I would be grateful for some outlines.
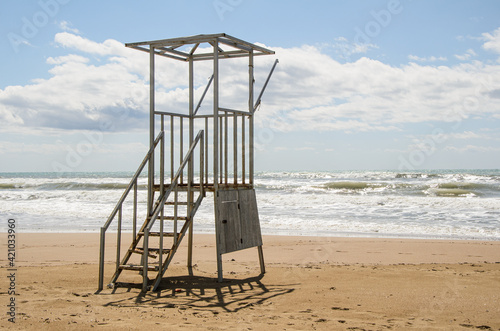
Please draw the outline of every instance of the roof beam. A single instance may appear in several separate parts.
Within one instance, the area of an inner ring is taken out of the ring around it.
[[[160,47],[155,49],[161,50],[159,52],[159,53],[164,54],[167,52],[173,54],[183,57],[186,61],[189,56],[189,54],[184,52],[178,51],[172,48],[168,48]]]
[[[265,48],[222,33],[223,34],[210,34],[168,39],[130,43],[124,44],[128,47],[140,50],[145,52],[149,52],[149,48],[153,47],[155,50],[155,54],[166,57],[182,61],[187,61],[191,57],[197,61],[213,59],[214,54],[212,52],[208,53],[194,54],[201,43],[208,43],[212,45],[217,41],[227,46],[234,48],[236,50],[225,51],[219,48],[219,55],[221,58],[248,57],[252,50],[255,56],[260,55],[274,54],[275,52]],[[193,48],[189,52],[185,52],[175,49],[182,46],[194,44]]]
[[[229,40],[222,38],[221,39],[220,37],[219,42],[229,46],[243,50],[249,52],[251,51],[251,48],[246,46]]]
[[[245,45],[253,49],[261,52],[267,54],[274,54],[275,52],[266,48],[247,42],[237,38],[231,36],[226,34],[223,36],[235,42],[240,44]]]

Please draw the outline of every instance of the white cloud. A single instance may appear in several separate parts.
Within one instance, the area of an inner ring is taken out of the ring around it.
[[[465,132],[458,133],[454,133],[447,135],[447,139],[486,139],[489,137],[482,135],[480,135],[471,131],[463,131]]]
[[[420,137],[414,136],[409,136],[413,142],[417,143],[422,141],[426,141],[433,140],[439,142],[446,142],[452,140],[459,140],[482,139],[492,139],[491,135],[484,134],[480,134],[470,131],[457,132],[453,132],[449,133],[442,129],[436,129],[434,134],[424,135]]]
[[[485,50],[490,50],[499,54],[500,54],[500,28],[498,28],[492,33],[484,33],[482,34],[483,40],[487,41],[482,45]]]
[[[66,143],[62,141],[58,141],[54,143],[24,143],[4,141],[0,146],[0,154],[20,154],[31,153],[45,155],[53,155],[64,154],[71,150],[75,150],[78,144]],[[104,155],[116,154],[121,155],[125,154],[142,153],[148,149],[148,147],[141,143],[137,143],[130,142],[128,143],[104,143],[91,145],[90,149],[92,153]],[[89,140],[83,140],[84,143],[90,144]]]
[[[477,56],[476,52],[472,49],[468,49],[464,54],[460,55],[455,55],[456,58],[462,61],[464,61],[468,60],[473,57]]]
[[[379,48],[376,44],[370,43],[363,43],[349,42],[347,38],[343,37],[338,37],[334,39],[335,43],[326,43],[321,45],[318,49],[332,49],[337,55],[341,59],[347,61],[351,61],[351,56],[361,54],[367,54],[370,50]]]
[[[264,96],[262,107],[256,117],[257,124],[265,127],[271,123],[282,131],[301,130],[336,131],[354,132],[359,131],[396,131],[402,124],[433,121],[444,122],[458,122],[470,116],[500,117],[500,99],[489,96],[500,83],[500,65],[486,64],[477,61],[451,66],[433,66],[411,63],[397,67],[364,57],[354,62],[340,63],[316,47],[306,45],[293,48],[273,48],[280,62]],[[9,126],[22,126],[28,128],[95,129],[104,121],[111,121],[119,131],[146,128],[148,108],[148,54],[127,48],[116,40],[95,41],[67,32],[55,35],[56,44],[69,50],[67,55],[47,58],[47,63],[52,65],[50,79],[38,79],[25,86],[10,86],[0,91],[0,120],[5,124],[1,130]],[[179,61],[157,58],[156,103],[157,109],[186,112],[187,108],[187,64]],[[246,107],[247,60],[221,60],[221,106],[231,108]],[[274,57],[258,57],[255,62],[256,93],[258,93],[274,60]],[[211,62],[195,63],[196,96],[200,96],[211,73]],[[204,104],[210,106],[210,92]]]
[[[51,144],[24,143],[11,142],[7,141],[3,141],[0,147],[0,154],[22,154],[26,153],[45,154],[52,154],[56,153],[60,151],[60,149],[57,145]]]
[[[72,24],[66,21],[61,21],[60,23],[59,21],[59,26],[63,31],[72,32],[70,33],[80,34],[80,31],[77,29],[72,27],[71,28]]]
[[[445,149],[446,151],[459,152],[457,153],[476,152],[484,153],[495,152],[500,152],[500,147],[485,146],[467,145],[462,147],[450,146],[446,146]]]
[[[408,58],[413,61],[422,62],[430,62],[443,61],[447,61],[447,58],[442,56],[438,57],[433,56],[427,57],[421,57],[414,55],[409,55]]]
[[[65,63],[77,62],[78,63],[85,63],[89,62],[89,59],[85,57],[73,54],[69,54],[71,55],[64,56],[54,57],[56,58],[51,57],[47,58],[47,63],[50,64],[55,65],[59,65]]]
[[[413,63],[399,67],[394,67],[372,59],[362,58],[355,62],[342,64],[310,47],[303,47],[294,49],[277,49],[277,55],[280,59],[280,67],[271,85],[272,100],[268,100],[263,112],[279,109],[284,110],[278,115],[289,114],[284,120],[288,122],[297,123],[295,129],[326,130],[394,130],[401,123],[436,121],[454,122],[459,121],[474,113],[491,112],[500,112],[500,103],[485,96],[487,92],[500,83],[500,77],[495,76],[500,70],[500,66],[490,66],[477,63],[452,66],[425,66]],[[468,102],[474,102],[474,106],[470,106]]]

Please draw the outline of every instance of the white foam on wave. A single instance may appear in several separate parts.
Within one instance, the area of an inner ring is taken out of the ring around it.
[[[500,177],[497,173],[493,175],[460,173],[411,173],[402,175],[396,172],[361,172],[306,173],[263,173],[256,176],[257,195],[263,232],[269,234],[338,235],[382,237],[454,238],[500,240]],[[108,217],[130,180],[129,176],[105,176],[93,177],[89,175],[84,177],[60,178],[39,178],[3,177],[0,181],[0,214],[19,218],[19,226],[24,231],[55,231],[60,232],[83,231],[98,231]],[[209,194],[196,215],[195,230],[199,232],[214,232],[213,197]],[[140,189],[139,194],[139,222],[145,218],[146,190]],[[132,214],[132,204],[126,204],[123,210],[124,218],[129,219]],[[124,222],[123,230],[131,230],[131,223]],[[140,185],[146,185],[146,178],[140,178]]]

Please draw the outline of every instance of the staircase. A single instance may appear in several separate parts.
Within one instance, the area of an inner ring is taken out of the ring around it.
[[[190,229],[188,237],[191,242],[193,219],[205,195],[204,180],[204,150],[203,145],[204,135],[202,129],[193,141],[180,166],[168,185],[164,184],[164,177],[162,171],[159,185],[148,185],[151,197],[150,201],[154,201],[143,224],[138,231],[136,226],[137,212],[137,184],[139,176],[148,163],[154,162],[154,154],[156,147],[160,144],[163,155],[164,141],[164,132],[162,131],[159,135],[105,224],[101,229],[99,273],[99,291],[103,290],[105,246],[105,240],[106,232],[115,219],[117,222],[117,249],[115,265],[115,271],[108,286],[115,286],[122,272],[127,271],[139,272],[142,276],[143,280],[142,288],[145,293],[150,287],[149,271],[154,278],[152,285],[153,291],[157,289],[163,276],[166,271],[186,234]],[[122,237],[122,214],[124,202],[133,190],[133,239],[128,249],[122,256],[120,249]],[[194,149],[198,147],[200,151],[200,180],[198,184],[192,182]],[[180,181],[187,166],[189,175],[187,184]],[[191,266],[191,244],[189,244],[188,259],[188,266]],[[162,156],[159,162],[163,162]],[[164,164],[160,164],[161,170]]]

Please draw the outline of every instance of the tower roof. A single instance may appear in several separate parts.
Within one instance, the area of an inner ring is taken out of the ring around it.
[[[259,55],[265,55],[274,54],[275,52],[266,48],[231,36],[223,33],[217,34],[203,34],[192,36],[167,39],[130,43],[125,44],[125,46],[143,51],[149,53],[153,47],[155,54],[166,57],[182,61],[188,61],[191,55],[194,61],[209,60],[213,59],[214,55],[213,51],[208,53],[205,48],[199,46],[203,44],[209,44],[213,47],[217,45],[219,52],[219,58],[247,57],[252,51],[254,56]]]

